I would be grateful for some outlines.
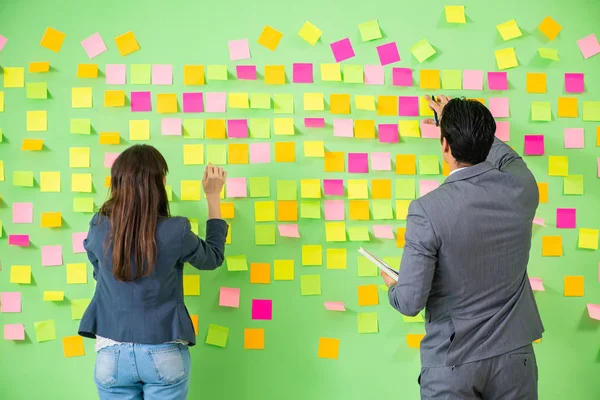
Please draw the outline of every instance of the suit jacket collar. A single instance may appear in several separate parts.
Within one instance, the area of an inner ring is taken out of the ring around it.
[[[445,180],[444,184],[449,183],[456,181],[469,179],[475,176],[480,175],[494,168],[494,167],[489,161],[484,161],[484,162],[468,167],[462,170],[456,172],[452,174]]]

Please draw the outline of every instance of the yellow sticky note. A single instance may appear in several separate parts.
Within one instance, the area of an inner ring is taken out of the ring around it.
[[[428,100],[423,96],[419,96],[419,114],[420,116],[433,117],[434,113],[433,112],[429,106]]]
[[[248,93],[228,93],[228,104],[230,108],[248,109],[249,107],[249,97]]]
[[[355,101],[355,105],[356,109],[361,110],[371,111],[375,111],[375,98],[374,96],[366,95],[355,95],[354,97]]]
[[[40,73],[49,72],[50,68],[50,63],[46,61],[47,62],[30,62],[29,65],[29,72],[32,73]]]
[[[272,51],[276,49],[280,41],[283,36],[283,34],[275,29],[266,25],[258,39],[258,43]]]
[[[341,69],[340,64],[336,63],[334,64],[321,64],[320,68],[321,70],[321,81],[342,81],[341,73]]]
[[[578,99],[575,97],[558,97],[558,117],[563,118],[578,118]]]
[[[229,164],[249,164],[249,144],[229,144],[228,146],[229,160]]]
[[[302,265],[307,266],[322,266],[322,245],[302,245]]]
[[[300,37],[301,37],[310,44],[314,46],[317,42],[321,36],[323,32],[309,21],[306,21],[298,33]]]
[[[337,249],[335,248],[328,248],[326,251],[326,269],[347,269],[347,250],[344,248]]]
[[[106,107],[121,107],[125,106],[125,91],[121,90],[105,90],[104,105]]]
[[[201,200],[201,180],[181,180],[181,201],[197,201]]]
[[[4,161],[2,160],[0,160],[0,182],[3,182],[5,179],[4,165]]]
[[[255,215],[255,222],[270,222],[275,221],[275,208],[274,201],[257,201],[254,203]]]
[[[407,219],[408,211],[409,206],[412,201],[413,200],[396,200],[396,219],[399,220],[405,220]]]
[[[177,113],[178,109],[177,98],[177,94],[157,94],[157,113]]]
[[[64,291],[44,291],[43,297],[43,301],[63,301],[64,299]]]
[[[211,139],[225,139],[226,135],[225,120],[219,119],[206,119],[206,138]]]
[[[547,256],[554,257],[563,255],[562,244],[562,236],[542,236],[542,256]]]
[[[0,112],[4,112],[5,110],[5,99],[4,92],[0,92]],[[0,131],[0,142],[2,142],[2,138],[1,133]]]
[[[129,139],[133,141],[144,140],[150,140],[150,120],[129,120]]]
[[[40,139],[24,139],[22,143],[21,150],[26,151],[41,151],[43,147],[44,143],[44,141]]]
[[[465,15],[464,6],[445,6],[446,21],[449,23],[455,23],[464,24],[466,23],[466,19]]]
[[[285,69],[283,65],[266,65],[264,71],[265,71],[264,75],[264,79],[266,84],[285,84]]]
[[[398,96],[378,96],[377,103],[377,115],[382,116],[398,116]]]
[[[294,135],[295,131],[294,126],[294,122],[293,118],[273,118],[273,131],[275,135]]]
[[[274,260],[274,267],[273,276],[274,280],[281,280],[285,281],[294,280],[294,260]]]
[[[528,72],[526,76],[526,89],[527,93],[546,93],[546,73],[532,73]]]
[[[309,111],[320,111],[324,110],[324,93],[304,93],[304,110]]]
[[[355,138],[359,138],[366,139],[375,138],[375,120],[355,120],[354,133]]]
[[[548,156],[548,176],[569,176],[568,170],[569,172],[568,165],[568,156]]]
[[[420,129],[418,120],[399,120],[399,132],[402,137],[420,137]]]
[[[61,190],[60,180],[61,174],[57,171],[41,171],[40,174],[40,192],[60,192]]]
[[[425,89],[439,89],[441,86],[440,74],[440,70],[420,70],[420,88]]]
[[[564,297],[580,297],[584,296],[584,276],[564,276]]]
[[[326,222],[325,225],[326,242],[346,242],[346,227],[345,222]]]
[[[204,148],[203,144],[183,144],[184,161],[184,165],[200,165],[204,164]]]
[[[425,337],[425,334],[408,334],[406,335],[407,343],[408,347],[417,349],[420,348],[420,344],[421,340]]]
[[[319,179],[300,179],[300,186],[301,198],[308,198],[317,199],[321,198],[321,184]]]
[[[100,132],[99,138],[99,142],[100,144],[109,145],[116,145],[120,144],[120,133],[118,132]]]
[[[184,296],[200,296],[200,275],[189,275],[183,274],[183,284]]]
[[[184,65],[184,85],[188,86],[193,85],[204,85],[205,82],[204,77],[204,65]]]
[[[43,132],[47,131],[47,111],[43,110],[44,111],[27,111],[27,132]]]
[[[90,147],[71,147],[69,152],[70,156],[70,168],[90,168]]]
[[[58,228],[62,226],[62,213],[60,212],[46,212],[41,214],[41,227],[44,228]]]
[[[340,339],[334,338],[329,338],[321,337],[319,340],[318,354],[318,358],[338,360],[339,355]]]
[[[98,76],[98,65],[96,64],[78,64],[77,74],[77,78],[97,78]]]
[[[305,141],[304,144],[304,153],[305,157],[324,157],[324,142],[322,141]]]
[[[72,108],[92,108],[92,87],[78,87],[76,88],[72,88]]]
[[[350,109],[350,94],[330,94],[330,113],[333,114],[342,114],[340,115],[350,114],[351,110]]]
[[[71,190],[73,192],[92,193],[92,174],[72,174]]]
[[[87,284],[87,268],[85,263],[73,263],[66,265],[67,275],[67,284]]]
[[[295,162],[295,142],[275,142],[275,162]]]
[[[126,33],[119,36],[114,39],[117,47],[121,56],[125,56],[139,50],[140,47],[134,34],[132,31]]]
[[[549,40],[554,40],[562,29],[562,26],[549,16],[546,16],[542,23],[537,27]]]
[[[372,284],[368,285],[364,285],[358,286],[358,306],[374,306],[379,304],[379,300],[378,289],[377,285]]]
[[[31,284],[31,266],[17,265],[12,265],[10,273],[10,283],[27,284]]]
[[[368,199],[368,184],[367,180],[363,179],[348,179],[348,199]]]
[[[498,69],[502,70],[519,66],[514,48],[504,48],[506,49],[496,50],[495,55],[497,63]]]
[[[83,337],[78,335],[76,336],[62,337],[64,358],[68,358],[80,356],[84,356],[85,354],[84,346],[83,341]]]
[[[578,247],[581,248],[594,250],[598,250],[598,246],[599,230],[595,229],[580,228],[579,230]]]
[[[515,20],[514,19],[498,25],[497,24],[497,28],[500,34],[505,41],[516,38],[522,36],[522,33],[519,28]]]
[[[403,175],[416,175],[416,155],[412,154],[407,155],[403,154],[397,154],[396,157],[396,174]]]
[[[66,36],[67,35],[55,29],[48,27],[45,32],[40,43],[41,46],[55,52],[59,52]]]
[[[5,67],[3,71],[4,77],[4,88],[24,88],[24,67]]]

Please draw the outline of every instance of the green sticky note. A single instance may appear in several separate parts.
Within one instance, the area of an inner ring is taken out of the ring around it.
[[[42,342],[56,339],[56,333],[55,324],[53,320],[46,320],[44,321],[35,322],[34,325],[36,336],[36,342]]]
[[[274,114],[294,114],[294,98],[292,94],[276,94],[273,96],[274,106]]]
[[[538,51],[539,51],[539,55],[543,58],[552,60],[557,61],[559,61],[558,51],[557,49],[547,48],[539,48]]]
[[[419,173],[422,175],[439,175],[440,171],[439,170],[439,160],[438,156],[434,155],[424,155],[419,157]]]
[[[395,199],[415,199],[416,196],[415,181],[414,179],[395,179]]]
[[[305,296],[306,295],[321,295],[321,279],[319,274],[314,274],[310,275],[301,275],[301,295]]]
[[[190,229],[193,233],[197,235],[199,234],[198,227],[199,227],[198,220],[197,218],[188,218],[188,219],[190,223]]]
[[[13,186],[29,187],[33,187],[34,183],[34,178],[33,171],[14,171],[13,174]]]
[[[71,312],[72,320],[81,320],[83,316],[83,315],[91,301],[91,299],[89,298],[85,298],[83,299],[72,299],[71,302]]]
[[[90,119],[80,119],[72,118],[70,121],[70,133],[73,134],[81,134],[90,135],[91,131],[91,123]]]
[[[0,221],[0,238],[4,237],[3,236],[3,224],[1,219]]]
[[[94,212],[94,199],[91,197],[76,197],[74,198],[73,199],[73,211],[75,212],[86,213],[90,213]]]
[[[250,197],[258,198],[269,197],[271,196],[270,191],[270,177],[250,177],[249,182],[250,190],[249,188]]]
[[[301,218],[310,219],[321,219],[321,204],[320,200],[301,200],[300,205],[300,214]]]
[[[227,66],[225,65],[208,65],[207,68],[207,79],[210,80],[226,80],[228,79],[228,75]]]
[[[165,185],[165,188],[167,196],[168,201],[173,201],[172,192],[172,185]]]
[[[531,117],[533,121],[551,121],[551,103],[544,101],[533,101],[531,107]]]
[[[297,200],[297,181],[293,180],[277,180],[277,200]]]
[[[206,162],[215,165],[227,165],[227,149],[226,145],[207,145],[207,151]]]
[[[564,177],[564,186],[563,184],[564,189],[563,193],[569,195],[584,195],[583,179],[583,175],[569,175]]]
[[[348,228],[348,232],[349,240],[355,242],[361,242],[370,241],[368,226],[352,226]]]
[[[378,317],[377,312],[371,312],[367,313],[357,313],[358,329],[358,333],[378,333]]]
[[[462,70],[442,70],[441,72],[442,88],[445,90],[462,90]]]
[[[600,121],[600,101],[583,101],[583,121]]]
[[[345,83],[363,83],[364,79],[363,66],[361,65],[344,65],[343,74],[343,79]]]
[[[412,316],[408,316],[402,315],[403,321],[407,323],[419,323],[424,322],[424,319],[421,313],[420,313],[415,316],[411,317]]]
[[[271,122],[269,118],[250,118],[249,121],[249,134],[250,138],[257,139],[269,139],[271,136]]]
[[[359,24],[358,26],[361,36],[363,42],[374,40],[382,38],[382,34],[377,20],[372,20]]]
[[[47,99],[47,82],[31,82],[27,83],[26,92],[26,97],[29,99]]]
[[[373,218],[374,220],[378,220],[393,219],[393,213],[392,204],[390,200],[379,199],[377,200],[372,200],[372,204]]]
[[[183,119],[183,138],[204,138],[204,119]]]
[[[130,84],[139,85],[147,85],[151,84],[151,64],[132,64],[130,67]]]
[[[435,54],[436,52],[434,48],[431,45],[426,39],[422,39],[412,46],[410,49],[411,52],[420,63],[424,61]]]
[[[382,260],[392,268],[398,271],[400,270],[401,257],[400,257],[386,256],[388,257],[383,257]]]
[[[229,327],[226,327],[214,324],[209,324],[207,337],[206,338],[206,344],[224,348],[227,343],[229,331]]]
[[[3,132],[1,127],[0,129],[0,143],[4,142],[3,141]]]
[[[379,270],[377,266],[370,261],[364,256],[358,256],[358,277],[374,277],[379,275]]]
[[[255,109],[270,109],[271,107],[271,98],[269,94],[263,93],[251,93],[250,96],[250,108]]]
[[[235,256],[226,256],[225,258],[227,263],[227,267],[229,271],[247,271],[248,267],[246,257],[245,255],[239,255]]]
[[[269,224],[271,225],[255,225],[255,245],[275,245],[275,233],[276,229],[275,225]]]

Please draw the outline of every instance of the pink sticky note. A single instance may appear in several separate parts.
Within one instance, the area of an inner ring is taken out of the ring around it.
[[[256,66],[254,65],[239,65],[237,66],[236,67],[236,75],[238,80],[256,80],[257,78],[257,73]]]
[[[379,142],[384,143],[399,143],[399,133],[397,124],[379,124],[378,126]]]
[[[508,85],[507,72],[488,72],[488,86],[490,90],[508,90]]]
[[[13,203],[12,208],[12,222],[15,223],[25,224],[26,223],[33,223],[33,203]]]
[[[298,228],[298,224],[287,224],[283,225],[278,225],[278,229],[280,236],[284,237],[299,238],[300,238],[299,230]]]
[[[21,292],[0,292],[0,312],[5,313],[19,313],[22,311],[21,300]]]
[[[304,122],[306,128],[324,128],[325,126],[325,122],[324,118],[305,118]]]
[[[584,73],[564,73],[564,84],[566,93],[581,93],[585,92]]]
[[[393,225],[373,225],[373,231],[375,238],[384,239],[394,239]]]
[[[399,116],[419,116],[419,100],[417,96],[399,96]]]
[[[227,120],[227,134],[228,138],[249,138],[248,124],[246,119],[237,119],[235,120]]]
[[[543,218],[535,217],[534,216],[533,223],[534,224],[541,226],[546,227],[545,220]]]
[[[247,197],[247,185],[246,178],[226,178],[226,196],[229,198],[243,198]]]
[[[423,196],[434,190],[439,187],[439,181],[435,180],[421,180],[419,182],[420,196]]]
[[[112,168],[112,166],[120,154],[121,153],[116,153],[109,152],[105,153],[104,163],[104,167],[107,168]]]
[[[505,98],[489,98],[489,108],[491,113],[493,117],[498,118],[504,118],[509,117],[509,100],[506,96]]]
[[[151,92],[131,92],[131,112],[147,112],[152,111],[151,96]]]
[[[577,41],[579,47],[584,58],[587,59],[599,53],[600,53],[600,44],[595,34],[591,34]]]
[[[481,70],[463,70],[463,90],[483,90],[483,76],[484,72]]]
[[[371,169],[378,171],[391,171],[391,157],[389,152],[371,152]]]
[[[293,63],[293,83],[313,83],[313,63]]]
[[[348,153],[348,173],[368,173],[369,169],[368,160],[368,153]]]
[[[585,148],[584,133],[584,128],[564,128],[564,148]]]
[[[419,124],[420,125],[421,135],[422,138],[432,138],[439,139],[441,136],[441,131],[440,127],[433,124],[425,123],[425,120],[421,120]]]
[[[268,300],[252,299],[252,320],[272,320],[272,300]]]
[[[401,61],[397,46],[395,41],[390,43],[386,44],[376,47],[377,51],[380,61],[381,65],[383,66],[397,62]]]
[[[189,92],[187,93],[183,93],[183,112],[187,113],[204,112],[203,97],[203,93],[199,92]]]
[[[509,141],[510,139],[510,122],[506,121],[496,121],[496,131],[495,136],[499,139],[505,142]]]
[[[557,208],[556,213],[557,224],[557,228],[568,229],[572,229],[576,228],[576,208]]]
[[[234,61],[246,59],[250,59],[251,58],[249,46],[248,39],[242,39],[238,40],[233,40],[228,42],[229,52],[230,56],[230,60]]]
[[[345,209],[344,200],[324,200],[324,215],[326,221],[343,221],[345,218]]]
[[[353,48],[349,38],[346,38],[339,41],[330,44],[331,49],[333,53],[335,60],[338,63],[351,58],[355,56]]]
[[[0,51],[2,51],[6,44],[8,40],[7,38],[1,35],[0,36]]]
[[[226,92],[208,92],[204,95],[206,96],[205,107],[206,112],[222,113],[226,111]]]
[[[220,290],[219,302],[219,306],[237,308],[239,308],[240,298],[240,288],[235,288],[221,287]]]
[[[86,251],[83,244],[85,239],[87,238],[87,232],[79,232],[75,233],[72,233],[72,245],[73,253],[76,254],[81,253],[85,253]]]
[[[333,130],[334,136],[341,137],[353,137],[353,119],[333,119]]]
[[[364,65],[364,83],[368,85],[384,85],[384,70],[383,66],[377,65]]]
[[[24,247],[28,247],[30,242],[29,237],[29,235],[19,235],[13,234],[8,236],[8,239],[9,245]]]
[[[337,311],[342,312],[346,311],[346,309],[344,303],[345,302],[324,302],[324,305],[327,310],[332,311]]]
[[[106,45],[99,33],[95,33],[81,42],[82,45],[89,58],[92,59],[106,51],[107,51]]]
[[[344,183],[342,179],[323,179],[323,191],[326,196],[344,196]]]
[[[545,150],[544,143],[544,135],[524,135],[524,154],[528,156],[543,155]]]
[[[25,332],[24,325],[22,324],[5,324],[4,327],[4,339],[7,340],[25,340]]]
[[[172,85],[172,65],[168,64],[152,64],[152,85]]]
[[[596,320],[600,320],[600,305],[598,304],[587,304],[587,308],[589,317]]]
[[[543,285],[542,280],[541,278],[530,277],[529,279],[531,287],[533,291],[545,291],[545,289]]]
[[[412,86],[412,70],[409,68],[392,68],[392,78],[394,86],[399,86],[408,87]]]
[[[126,84],[126,64],[106,64],[105,76],[106,76],[105,80],[106,84],[113,85],[122,85]]]
[[[181,118],[163,118],[161,122],[161,134],[165,135],[182,136],[182,123]]]
[[[52,246],[42,246],[42,266],[59,266],[63,264],[62,249],[62,245],[54,245]]]
[[[271,159],[270,154],[270,143],[251,143],[249,147],[249,160],[250,164],[270,163]]]

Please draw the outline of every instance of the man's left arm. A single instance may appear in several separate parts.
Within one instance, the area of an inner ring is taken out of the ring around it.
[[[394,285],[390,286],[388,294],[390,303],[394,308],[404,315],[415,316],[425,307],[428,299],[437,262],[437,256],[439,244],[431,223],[425,211],[419,201],[415,200],[410,204],[407,219],[407,225],[405,237],[405,246],[398,278],[398,282]]]

